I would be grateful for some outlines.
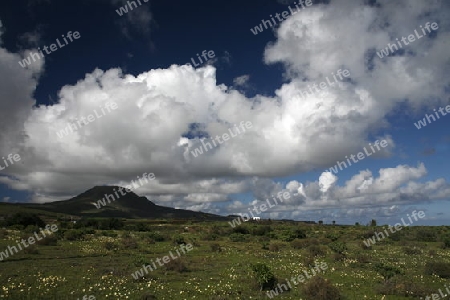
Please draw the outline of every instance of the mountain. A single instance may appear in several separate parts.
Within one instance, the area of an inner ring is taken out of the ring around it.
[[[0,206],[0,212],[15,211],[21,207],[29,211],[63,214],[82,217],[108,217],[127,218],[131,219],[136,218],[163,219],[186,219],[209,220],[228,220],[229,218],[217,215],[206,213],[160,206],[152,202],[145,197],[141,197],[132,192],[126,194],[117,198],[104,206],[98,208],[93,204],[105,197],[105,194],[115,195],[113,194],[120,187],[116,186],[96,186],[71,199],[67,200],[38,204],[29,204],[15,203],[17,204],[3,203]]]

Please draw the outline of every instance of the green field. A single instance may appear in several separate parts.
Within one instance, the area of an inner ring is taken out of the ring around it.
[[[384,227],[315,225],[294,222],[266,221],[245,223],[241,227],[233,229],[227,222],[159,221],[133,221],[124,221],[125,225],[121,230],[103,230],[92,227],[77,226],[69,222],[56,222],[60,229],[55,234],[56,239],[47,241],[47,245],[33,245],[0,262],[0,299],[81,299],[85,295],[92,295],[99,299],[267,299],[266,290],[261,291],[252,265],[259,263],[267,265],[279,283],[310,269],[315,262],[325,262],[329,268],[319,276],[328,280],[327,287],[317,286],[321,291],[337,289],[339,294],[316,294],[312,278],[280,294],[275,299],[418,299],[444,289],[450,275],[449,227],[407,227],[365,250],[362,241]],[[193,244],[193,250],[136,280],[130,275],[157,258],[161,258],[178,249],[183,242]],[[0,229],[0,251],[17,244],[16,240],[31,236],[35,229],[31,226],[22,230],[12,228]]]

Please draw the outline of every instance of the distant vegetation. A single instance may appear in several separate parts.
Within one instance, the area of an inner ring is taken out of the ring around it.
[[[267,299],[265,292],[313,267],[317,262],[326,262],[329,267],[326,271],[278,295],[276,299],[304,299],[309,300],[358,299],[417,299],[435,293],[445,285],[450,277],[450,227],[407,227],[367,248],[362,241],[385,229],[371,221],[367,226],[349,226],[310,224],[285,221],[274,221],[248,222],[233,228],[226,222],[203,222],[196,220],[141,220],[117,218],[82,218],[75,221],[66,216],[58,215],[52,216],[17,212],[10,215],[0,224],[6,228],[0,230],[0,253],[16,240],[29,237],[36,228],[55,222],[60,229],[55,234],[0,262],[0,290],[4,295],[3,299],[80,299],[88,291],[98,299],[151,299]],[[192,251],[141,278],[135,279],[130,275],[146,264],[187,243],[195,245]]]

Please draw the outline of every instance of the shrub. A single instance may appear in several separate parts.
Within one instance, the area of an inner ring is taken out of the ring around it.
[[[176,258],[178,259],[171,260],[167,263],[165,264],[165,268],[170,271],[174,271],[180,273],[188,271],[188,269],[185,264],[183,260],[180,258]]]
[[[300,229],[301,228],[297,228],[293,230],[293,234],[295,235],[295,238],[299,239],[303,239],[307,237],[307,236],[304,230]]]
[[[131,237],[126,237],[121,239],[122,248],[125,249],[136,249],[138,248],[138,244],[137,240]]]
[[[201,236],[202,240],[207,241],[215,241],[219,239],[219,236],[217,234],[213,233],[207,233]]]
[[[179,235],[177,237],[176,235],[173,239],[173,242],[178,245],[185,244],[186,244],[186,242],[183,236]]]
[[[340,236],[335,233],[328,233],[324,236],[334,242],[335,241],[339,238],[339,237]]]
[[[375,235],[375,231],[371,230],[367,231],[362,234],[362,238],[365,239],[367,239],[373,237]]]
[[[314,238],[308,238],[304,239],[295,239],[291,242],[291,246],[297,249],[307,248],[308,246],[315,245],[319,245],[321,244],[318,239]]]
[[[248,229],[246,227],[242,226],[238,226],[234,227],[232,231],[233,233],[244,234],[248,234],[250,233]]]
[[[7,218],[6,218],[5,222],[7,226],[19,225],[23,228],[24,228],[30,225],[38,227],[45,227],[45,224],[43,220],[36,214],[29,213],[25,212],[18,212],[11,216]]]
[[[245,242],[247,241],[247,237],[246,236],[241,234],[234,233],[230,235],[229,236],[230,241],[235,242]]]
[[[306,283],[303,289],[303,294],[307,300],[341,300],[342,297],[338,289],[334,286],[327,280],[319,276],[314,276],[310,281]]]
[[[199,244],[196,237],[192,237],[190,242],[193,246],[198,247],[200,247],[200,242]]]
[[[151,265],[149,261],[150,261],[144,254],[138,253],[137,255],[133,256],[133,259],[134,265],[138,267],[146,265],[146,266]]]
[[[428,255],[432,257],[436,256],[437,255],[437,251],[433,249],[431,249],[428,251]]]
[[[315,257],[313,256],[308,255],[303,258],[303,263],[305,266],[313,268],[316,264],[315,261]]]
[[[330,243],[329,246],[331,250],[339,254],[343,254],[347,249],[347,247],[345,243],[341,242],[332,242],[334,243]]]
[[[442,278],[450,278],[450,263],[440,262],[427,262],[425,265],[425,274],[430,275],[436,275]]]
[[[29,254],[39,254],[39,252],[38,248],[34,245],[29,245],[28,247],[24,248],[24,253]]]
[[[355,257],[358,262],[363,264],[368,263],[371,261],[370,256],[367,255],[362,253],[357,253]]]
[[[450,249],[450,238],[446,237],[448,238],[444,239],[443,244],[443,248],[446,249]]]
[[[82,240],[84,235],[83,231],[75,229],[70,229],[64,232],[64,237],[66,240],[73,241],[78,240]]]
[[[290,243],[292,248],[297,249],[301,249],[305,246],[303,240],[297,239],[295,239]]]
[[[302,229],[298,228],[295,229],[286,231],[285,231],[281,233],[280,238],[282,241],[289,242],[293,241],[295,239],[302,239],[306,238],[306,234]]]
[[[407,297],[413,296],[417,298],[422,297],[419,299],[424,299],[428,295],[433,293],[433,289],[429,288],[422,284],[415,282],[411,279],[407,279],[400,277],[396,277],[388,280],[384,282],[376,288],[376,292],[380,294],[387,295],[394,295],[398,296]]]
[[[146,223],[140,222],[136,224],[136,230],[138,231],[145,232],[143,231],[148,231],[149,229],[148,225]]]
[[[401,231],[397,231],[396,233],[395,231],[395,234],[388,235],[390,236],[388,238],[393,241],[398,241],[402,240],[402,238],[403,236]]]
[[[418,255],[422,254],[422,250],[416,247],[405,246],[407,247],[403,247],[403,252],[408,255]]]
[[[371,245],[367,246],[364,242],[365,241],[361,241],[359,245],[360,245],[360,247],[364,250],[369,250],[371,249]]]
[[[221,252],[222,250],[221,246],[218,243],[214,243],[210,245],[212,253],[213,252]]]
[[[229,233],[230,232],[225,232],[227,231],[217,225],[213,225],[208,231],[209,234],[213,234],[219,236],[221,236]]]
[[[278,252],[284,245],[281,243],[277,242],[273,242],[269,244],[268,249],[269,251]]]
[[[158,232],[149,232],[147,236],[153,240],[157,242],[163,242],[165,239],[163,235],[162,235]]]
[[[268,225],[259,225],[252,229],[252,234],[256,236],[263,236],[270,233],[271,231],[271,227]]]
[[[309,253],[311,255],[315,257],[318,256],[324,256],[326,253],[322,248],[320,245],[312,245],[308,247],[307,250]]]
[[[99,223],[99,229],[106,230],[119,230],[123,228],[124,227],[124,223],[119,219],[115,218],[106,218],[108,219],[101,220]]]
[[[46,237],[42,239],[37,241],[36,243],[39,245],[52,246],[57,246],[57,240],[58,240],[56,236],[52,235],[48,236],[46,236]]]
[[[78,220],[74,226],[75,229],[78,229],[90,227],[97,229],[99,229],[99,222],[97,219],[87,218],[83,218],[79,220]]]
[[[155,296],[151,294],[145,294],[140,298],[143,300],[157,300],[156,296]]]
[[[119,235],[116,232],[107,230],[105,230],[101,232],[102,237],[103,236],[110,237],[116,237]]]
[[[342,253],[334,253],[333,256],[333,260],[336,262],[343,261],[346,257],[346,255]]]
[[[436,242],[437,238],[436,232],[434,231],[435,230],[422,228],[423,229],[419,229],[416,233],[416,238],[418,241],[427,242]]]
[[[256,280],[260,287],[261,292],[264,289],[269,289],[269,290],[274,288],[276,281],[276,279],[274,275],[270,269],[266,264],[262,263],[256,263],[258,264],[251,265],[251,267],[254,273],[254,276]]]
[[[106,241],[103,245],[106,250],[110,251],[114,250],[118,250],[118,245],[116,243],[108,241]]]
[[[23,232],[27,233],[32,234],[35,232],[39,232],[40,230],[38,226],[33,225],[30,225],[26,226],[26,228],[24,228]]]
[[[374,270],[380,274],[384,279],[386,281],[395,276],[396,275],[403,274],[404,272],[398,268],[397,268],[393,266],[386,265],[378,262],[374,266]]]

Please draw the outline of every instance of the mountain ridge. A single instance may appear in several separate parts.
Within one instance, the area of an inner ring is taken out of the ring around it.
[[[125,189],[119,186],[95,186],[70,199],[38,204],[20,203],[5,203],[1,206],[10,205],[17,207],[21,207],[53,213],[82,217],[112,217],[134,219],[140,218],[153,219],[163,219],[167,218],[176,219],[220,220],[228,220],[228,217],[207,213],[169,207],[157,205],[146,197],[140,196],[131,191],[122,196],[118,191],[119,188]],[[106,205],[97,208],[96,203],[108,194],[115,195],[116,192],[120,197],[114,196],[114,200],[106,201]]]

